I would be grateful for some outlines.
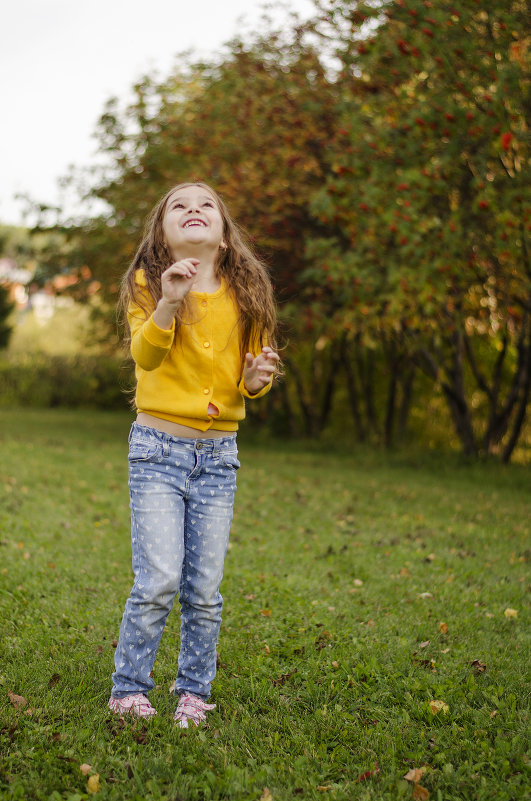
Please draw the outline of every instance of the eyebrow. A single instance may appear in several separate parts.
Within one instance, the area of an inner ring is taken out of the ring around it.
[[[177,195],[179,196],[172,197],[169,199],[168,204],[170,204],[176,201],[183,200],[185,200],[189,197],[185,195]],[[215,199],[211,196],[203,195],[198,199],[203,200],[207,200],[216,203]]]

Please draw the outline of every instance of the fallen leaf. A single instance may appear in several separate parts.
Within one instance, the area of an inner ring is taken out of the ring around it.
[[[413,657],[413,661],[417,664],[434,672],[436,664],[434,659],[416,659],[414,653]]]
[[[168,690],[170,694],[174,694],[175,688],[175,681],[173,681],[169,686]]]
[[[61,678],[60,674],[56,673],[54,673],[49,680],[48,684],[48,688],[51,689],[57,685]]]
[[[322,785],[318,785],[316,789],[319,791],[324,792],[329,791],[333,788],[332,787],[331,785],[324,786]]]
[[[22,709],[28,704],[27,699],[10,691],[8,694],[9,699],[12,705],[17,709]]]
[[[495,717],[499,714],[498,710],[494,710],[490,713],[490,717],[491,719]]]
[[[276,688],[286,683],[297,671],[296,667],[295,669],[290,672],[281,675],[279,678],[275,679],[271,678],[271,680]]]
[[[272,610],[270,609],[262,609],[259,614],[265,617],[271,617],[272,613]]]
[[[87,775],[91,772],[92,768],[91,764],[84,763],[80,765],[80,770],[83,775]]]
[[[363,581],[360,579],[354,579],[353,583],[355,587],[359,587],[363,586]]]
[[[430,709],[434,715],[439,713],[441,710],[445,714],[449,712],[449,706],[444,702],[440,700],[435,700],[430,702],[429,703]]]
[[[485,672],[487,668],[486,664],[481,662],[480,660],[475,660],[470,663],[473,668],[475,673],[477,674]]]
[[[433,595],[429,592],[423,592],[418,595],[418,598],[423,599],[428,599],[433,598]]]
[[[448,632],[448,624],[444,622],[441,622],[439,625],[439,632],[443,634],[447,634]]]
[[[419,784],[415,784],[413,788],[412,798],[416,801],[427,801],[430,795],[428,790]]]
[[[518,611],[514,609],[508,608],[504,610],[504,614],[506,618],[516,618],[518,615]]]
[[[255,594],[247,594],[249,595],[245,595],[244,598],[249,601],[255,600],[256,596]]]
[[[430,643],[429,639],[428,641],[423,641],[425,642],[420,643],[419,648],[421,648],[422,649],[427,647]]]
[[[90,776],[87,783],[87,789],[90,794],[97,794],[100,790],[100,778],[98,774],[93,774],[95,775]]]
[[[270,647],[266,644],[265,644],[262,650],[263,653],[267,655],[271,654],[270,653]]]
[[[273,801],[273,797],[269,789],[265,787],[262,795],[260,799],[260,801]]]
[[[356,781],[356,783],[362,782],[365,781],[378,773],[379,773],[379,767],[376,763],[373,770],[371,770],[367,771],[360,775]]]
[[[133,738],[137,743],[142,745],[148,743],[148,736],[147,727],[143,724],[138,730],[134,726],[131,731]]]
[[[403,778],[407,781],[411,782],[418,783],[426,771],[427,767],[421,767],[419,768],[412,768],[405,774]]]

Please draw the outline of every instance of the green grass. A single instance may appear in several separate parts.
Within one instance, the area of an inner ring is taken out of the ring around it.
[[[131,581],[126,463],[128,416],[122,413],[0,410],[0,558],[1,671],[0,684],[0,798],[54,801],[89,798],[137,801],[332,799],[412,799],[414,785],[402,778],[412,768],[426,767],[420,783],[433,799],[521,800],[529,796],[527,667],[529,663],[528,576],[530,517],[529,469],[491,464],[466,465],[452,457],[388,457],[372,452],[327,451],[316,446],[253,442],[243,434],[235,520],[222,589],[226,604],[219,646],[220,665],[212,696],[217,705],[207,727],[181,734],[171,723],[175,700],[167,691],[175,676],[179,625],[177,610],[170,615],[153,674],[158,685],[151,698],[160,713],[154,721],[121,724],[106,712],[114,643]],[[87,762],[99,777],[100,791],[91,797],[79,765]],[[434,715],[429,706],[434,699],[446,702],[449,711]],[[17,710],[8,693],[25,697],[27,705]]]

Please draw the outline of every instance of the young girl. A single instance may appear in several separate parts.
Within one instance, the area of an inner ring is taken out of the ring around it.
[[[251,252],[219,196],[206,184],[191,183],[176,186],[157,204],[148,221],[142,243],[123,281],[121,301],[128,318],[137,381],[136,404],[138,414],[130,433],[129,467],[134,585],[126,603],[116,652],[110,708],[115,714],[127,713],[146,718],[156,714],[146,695],[155,685],[151,675],[163,628],[178,591],[181,610],[181,640],[175,691],[179,699],[174,719],[178,726],[198,725],[215,705],[207,703],[216,669],[216,648],[221,620],[222,598],[219,592],[232,517],[238,462],[236,439],[237,424],[245,416],[244,399],[260,397],[270,389],[279,358],[274,350],[275,310],[271,285],[266,268]]]

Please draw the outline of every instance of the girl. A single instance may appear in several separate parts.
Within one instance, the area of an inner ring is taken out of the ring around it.
[[[116,654],[109,708],[116,714],[127,713],[146,718],[156,714],[146,695],[154,686],[151,674],[165,622],[178,591],[181,610],[181,641],[175,692],[180,697],[174,719],[181,728],[199,724],[215,705],[207,703],[216,669],[216,648],[221,620],[222,598],[219,592],[233,511],[238,466],[236,431],[245,414],[244,399],[262,396],[270,389],[280,356],[273,350],[276,318],[271,284],[265,267],[250,250],[219,196],[205,183],[187,183],[172,188],[151,213],[141,245],[123,281],[121,303],[128,317],[137,383],[135,402],[138,414],[130,432],[129,468],[134,584],[124,612]]]

